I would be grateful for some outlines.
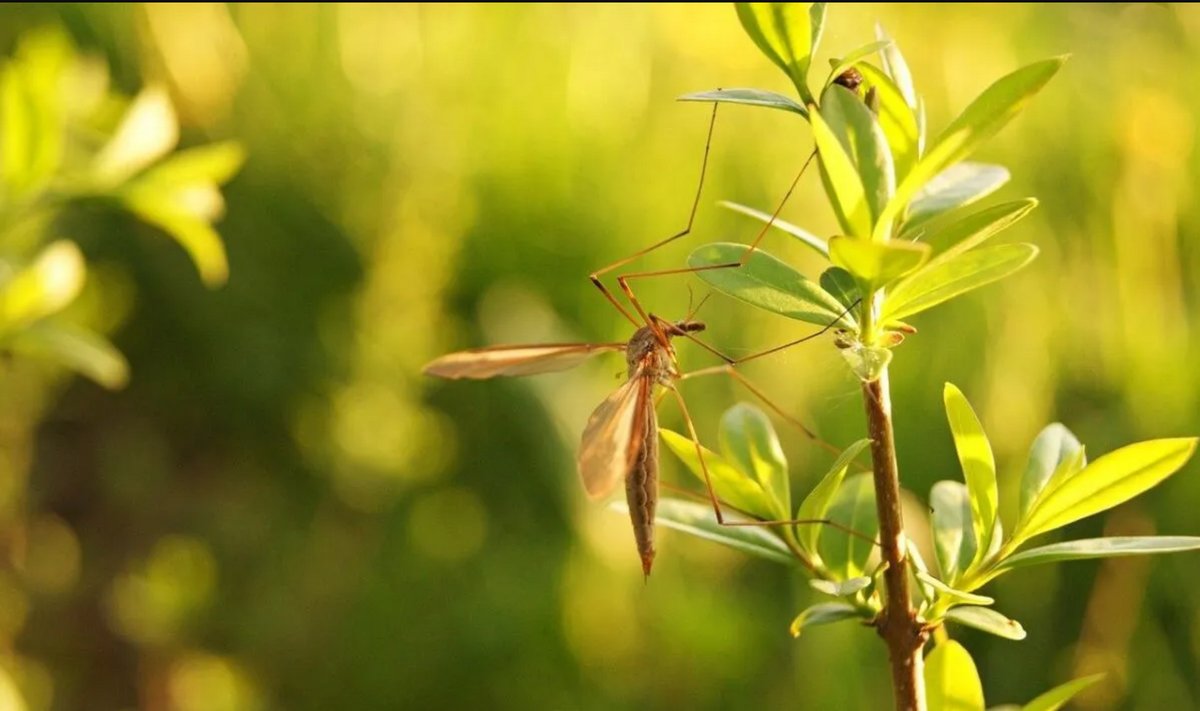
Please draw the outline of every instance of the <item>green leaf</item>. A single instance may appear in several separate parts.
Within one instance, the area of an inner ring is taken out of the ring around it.
[[[802,612],[791,624],[790,631],[793,637],[799,637],[805,628],[828,624],[850,619],[863,619],[863,613],[857,608],[846,603],[836,602],[828,602],[811,606]]]
[[[917,573],[923,573],[929,576],[929,570],[916,544],[905,535],[906,549],[912,563],[910,570],[914,583],[913,588],[916,592],[912,602],[918,607],[921,614],[925,611],[927,603],[932,602],[935,596],[935,591],[931,586],[921,580]]]
[[[764,54],[791,78],[802,98],[807,102],[811,100],[806,80],[815,40],[819,40],[819,35],[824,16],[824,4],[796,3],[735,3],[737,14],[745,31]],[[813,17],[818,13],[820,22],[814,27]]]
[[[739,403],[726,411],[722,418],[719,433],[719,441],[724,458],[757,482],[770,500],[774,520],[787,520],[791,510],[790,491],[787,462],[777,435],[767,415],[758,408],[747,403]]]
[[[956,589],[926,572],[916,571],[917,578],[957,604],[968,605],[990,605],[995,603],[994,599],[983,595],[979,595]]]
[[[861,292],[852,275],[847,271],[839,267],[832,267],[823,272],[819,280],[820,285],[825,291],[833,296],[846,308],[851,308],[862,296]]]
[[[670,498],[659,500],[656,519],[658,525],[687,533],[705,539],[717,542],[749,554],[787,565],[798,565],[797,561],[782,540],[764,528],[752,526],[722,526],[716,521],[711,505]],[[628,515],[628,507],[625,502],[617,501],[610,506],[615,510]],[[736,515],[727,515],[727,523],[750,520]]]
[[[749,88],[732,88],[690,93],[679,97],[678,101],[715,102],[730,103],[773,108],[795,113],[807,118],[809,112],[804,106],[788,96],[765,90]]]
[[[932,524],[936,556],[942,576],[951,584],[958,582],[977,557],[978,543],[972,521],[971,501],[966,486],[958,481],[938,481],[931,489],[930,505],[932,509]]]
[[[888,76],[898,89],[909,108],[915,108],[917,104],[917,97],[909,68],[898,46],[880,24],[876,23],[876,38],[890,42],[881,52],[881,59]]]
[[[849,476],[836,492],[824,517],[861,534],[869,539],[873,539],[878,531],[875,497],[872,475],[868,473]],[[863,539],[840,530],[831,528],[823,532],[818,542],[820,556],[829,571],[835,578],[844,580],[858,577],[865,572],[868,560],[876,547]]]
[[[875,115],[857,94],[839,85],[829,85],[822,96],[820,114],[833,134],[837,136],[854,166],[860,180],[869,211],[871,225],[883,211],[895,190],[895,173],[892,154],[885,135]],[[865,239],[869,234],[869,229],[865,234],[850,233]]]
[[[836,320],[840,327],[856,329],[858,325],[851,314],[843,314],[844,309],[837,300],[788,265],[763,251],[755,249],[744,265],[736,268],[712,269],[696,273],[700,278],[723,293],[765,310],[795,319],[825,326]],[[689,256],[688,262],[691,267],[709,266],[736,263],[746,251],[746,246],[734,243],[714,243],[700,247]]]
[[[190,255],[205,283],[211,287],[222,285],[228,277],[228,265],[225,249],[220,236],[204,218],[197,216],[195,209],[186,203],[186,195],[175,193],[161,193],[143,186],[142,188],[123,192],[119,197],[127,208],[145,222],[160,228],[177,241]]]
[[[825,518],[830,504],[840,487],[850,464],[870,443],[870,439],[862,439],[852,444],[842,452],[819,483],[810,491],[801,504],[796,516],[796,520],[819,520]],[[823,526],[815,525],[798,526],[798,541],[803,550],[810,554],[817,552]]]
[[[1102,673],[1080,678],[1063,684],[1041,695],[1020,709],[1020,711],[1057,711],[1080,692],[1104,678],[1107,674]]]
[[[946,619],[989,633],[1002,638],[1017,641],[1024,639],[1027,633],[1019,623],[1010,619],[990,608],[973,606],[965,606],[949,609],[945,615]]]
[[[128,382],[129,372],[128,363],[120,352],[106,339],[98,334],[63,324],[55,324],[50,321],[41,321],[23,330],[12,338],[8,345],[14,352],[24,356],[52,360],[86,376],[104,387],[111,389],[120,389]]]
[[[891,39],[877,41],[864,45],[852,51],[837,61],[832,63],[832,68],[825,84],[827,88],[844,72],[865,58],[891,45]]]
[[[84,258],[78,247],[70,240],[57,240],[42,250],[33,262],[16,273],[0,290],[0,333],[12,333],[62,309],[76,298],[84,284],[86,269]]]
[[[1082,445],[1070,430],[1060,423],[1052,423],[1043,429],[1036,438],[1031,448],[1028,462],[1022,479],[1019,503],[1019,520],[1024,518],[1040,494],[1063,463],[1071,459],[1075,453],[1082,450]],[[1067,476],[1073,475],[1078,470],[1069,472]],[[1086,460],[1082,460],[1080,468],[1086,464]]]
[[[967,650],[954,640],[947,639],[939,643],[926,657],[924,674],[928,711],[984,711],[984,699],[982,685],[976,666]]]
[[[932,246],[938,254],[931,260],[929,266],[935,266],[945,262],[964,252],[977,247],[992,236],[1020,220],[1037,206],[1037,200],[1029,198],[1000,204],[980,211],[963,218],[929,234],[924,240]]]
[[[919,146],[920,134],[916,117],[897,85],[881,70],[866,62],[859,64],[858,68],[868,89],[874,89],[879,99],[877,119],[890,147],[893,159],[896,182],[903,181],[919,160]]]
[[[776,228],[798,239],[824,257],[828,258],[828,246],[825,240],[801,228],[783,220],[776,218],[773,222],[771,214],[762,212],[750,207],[728,201],[720,201],[718,204],[732,210],[755,218]]]
[[[34,147],[36,143],[37,119],[22,76],[15,65],[9,63],[0,75],[0,175],[12,194],[21,194],[33,180]]]
[[[702,446],[704,457],[714,491],[720,500],[744,512],[768,520],[776,518],[770,501],[760,485],[718,454]],[[660,428],[659,432],[664,443],[686,466],[700,482],[704,484],[704,476],[696,446],[692,439],[672,431]]]
[[[1182,552],[1200,550],[1200,537],[1180,536],[1133,536],[1129,537],[1109,537],[1071,541],[1035,548],[1010,556],[999,563],[994,569],[997,573],[1034,565],[1089,559]]]
[[[871,577],[861,576],[849,580],[841,581],[814,579],[809,581],[811,587],[818,592],[837,597],[848,597],[870,586],[872,582]]]
[[[972,566],[980,561],[991,547],[998,511],[998,491],[994,459],[989,442],[972,408],[960,390],[952,384],[946,383],[944,389],[944,401],[948,419],[961,465],[964,473],[971,505],[972,525],[978,545],[974,559],[968,562]]]
[[[1033,63],[1001,78],[982,93],[945,129],[919,163],[898,187],[892,200],[875,226],[873,239],[885,242],[892,233],[894,219],[902,214],[910,201],[929,180],[946,168],[966,158],[981,144],[1000,130],[1020,112],[1028,102],[1058,71],[1065,61],[1065,56]]]
[[[914,197],[906,212],[901,232],[906,235],[937,216],[969,205],[993,193],[1009,181],[1011,176],[1008,170],[1002,166],[969,162],[962,162],[949,167],[930,180]]]
[[[12,198],[24,198],[43,189],[61,166],[64,149],[64,122],[65,118],[63,77],[74,57],[74,49],[66,32],[56,27],[29,30],[20,37],[15,56],[0,72],[0,174]]]
[[[825,120],[820,111],[810,111],[810,119],[817,148],[822,179],[839,223],[846,234],[865,239],[871,234],[872,217],[862,180],[859,175],[853,158],[847,152],[838,135]]]
[[[1014,546],[1037,535],[1053,530],[1121,504],[1152,488],[1182,467],[1193,455],[1197,442],[1197,438],[1173,438],[1147,441],[1129,445],[1101,457],[1039,499],[1014,534]]]
[[[833,263],[849,272],[861,286],[862,290],[869,292],[891,283],[900,277],[920,268],[928,258],[931,250],[927,244],[902,242],[877,243],[843,236],[836,236],[830,239],[830,258]]]
[[[958,255],[936,264],[932,261],[922,269],[894,287],[886,296],[881,318],[883,324],[914,315],[956,297],[1009,276],[1030,263],[1039,253],[1037,246],[1026,244],[1005,244],[976,250]]]
[[[229,181],[241,168],[245,160],[245,150],[239,143],[230,141],[196,147],[178,152],[146,171],[140,179],[161,186],[180,187],[199,183],[220,185]]]
[[[173,106],[166,90],[161,87],[149,87],[141,92],[132,103],[113,136],[96,157],[92,167],[92,176],[98,186],[113,187],[128,179],[171,151],[178,141],[178,122]]]

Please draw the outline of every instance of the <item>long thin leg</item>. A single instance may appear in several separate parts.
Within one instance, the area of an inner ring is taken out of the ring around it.
[[[743,267],[775,221],[797,186],[801,178],[817,153],[815,149],[809,156],[796,176],[769,220],[736,262],[695,267],[636,272],[619,275],[617,281],[620,288],[637,312],[645,319],[646,313],[641,306],[628,282],[632,279],[682,274]],[[621,308],[614,297],[597,279],[598,275],[628,263],[634,259],[667,243],[684,236],[690,232],[691,224],[690,219],[687,230],[657,244],[643,250],[592,275],[592,280],[605,294],[610,301]],[[632,321],[632,317],[622,309],[623,313]],[[697,203],[701,194],[697,191]],[[694,218],[695,210],[694,204],[692,214]]]
[[[851,528],[830,519],[813,519],[786,521],[767,521],[758,519],[752,514],[731,505],[718,497],[718,501],[725,511],[734,513],[755,520],[743,522],[726,522],[721,525],[728,526],[758,526],[781,525],[826,525],[875,545],[879,545],[877,541]],[[683,487],[674,485],[667,482],[660,482],[660,487],[686,497],[700,501],[709,502],[710,498],[704,494],[698,493]]]
[[[736,359],[725,355],[689,332],[681,332],[676,335],[682,335],[722,360],[728,365],[739,365],[775,353],[816,338],[827,332],[837,324],[856,306],[861,302],[860,298],[854,302],[837,317],[817,331],[811,334],[789,342],[769,349]],[[652,313],[651,318],[655,318]]]
[[[589,275],[589,279],[622,314],[638,328],[649,321],[637,301],[631,297],[631,302],[642,319],[641,323],[630,314],[600,280],[602,275],[628,264],[646,254],[690,234],[693,226],[703,188],[716,118],[718,103],[714,102],[704,150],[699,180],[695,196],[689,215],[686,227],[681,231],[633,254],[598,270]]]
[[[876,545],[876,541],[858,532],[826,519],[763,520],[743,521],[726,521],[723,516],[719,500],[714,491],[703,453],[703,448],[700,443],[691,417],[681,393],[673,387],[668,386],[674,395],[683,417],[690,437],[695,447],[699,458],[709,500],[713,507],[715,516],[718,524],[727,527],[773,526],[823,524],[832,526]]]

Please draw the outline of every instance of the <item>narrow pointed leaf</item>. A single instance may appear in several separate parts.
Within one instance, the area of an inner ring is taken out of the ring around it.
[[[811,57],[815,55],[819,49],[827,17],[828,2],[817,2],[810,5],[809,12],[809,19],[811,27],[810,62],[811,64]]]
[[[877,537],[878,527],[873,479],[869,473],[862,473],[847,478],[836,492],[824,518],[834,521],[871,539]],[[822,532],[818,544],[819,554],[830,572],[837,578],[845,580],[863,575],[875,546],[863,539],[832,528]]]
[[[11,333],[61,310],[76,298],[83,286],[86,276],[86,266],[82,253],[73,241],[57,240],[43,249],[33,262],[16,273],[0,290],[0,333]]]
[[[182,186],[199,183],[207,183],[217,185],[224,184],[234,177],[243,165],[246,155],[245,150],[238,142],[226,141],[184,150],[174,154],[160,163],[148,169],[140,179],[164,186]]]
[[[33,104],[23,77],[15,65],[11,62],[0,70],[0,177],[10,193],[18,194],[26,189],[33,180],[38,123]]]
[[[57,362],[85,376],[106,388],[114,390],[122,388],[127,384],[129,376],[129,366],[123,355],[106,339],[101,335],[64,324],[55,324],[48,320],[31,325],[13,337],[8,345],[17,354],[29,357],[43,358]]]
[[[940,215],[969,205],[993,193],[1009,181],[1011,176],[1008,170],[1002,166],[969,162],[962,162],[949,167],[930,180],[914,197],[908,209],[903,223],[902,232],[906,234]]]
[[[850,308],[856,301],[860,300],[862,295],[857,283],[849,272],[839,267],[831,267],[822,273],[819,282],[821,287],[835,298],[846,308]]]
[[[1134,536],[1130,537],[1109,537],[1071,541],[1030,549],[1008,557],[996,566],[996,571],[1004,571],[1041,564],[1090,559],[1183,552],[1200,550],[1200,537],[1184,536]]]
[[[870,439],[862,439],[852,444],[842,452],[819,483],[810,491],[801,504],[796,516],[796,520],[816,520],[825,518],[830,504],[840,487],[850,464],[870,443]],[[824,525],[803,525],[798,527],[798,540],[802,548],[810,554],[816,552]]]
[[[777,435],[767,415],[760,409],[747,403],[740,403],[730,408],[722,417],[719,433],[721,449],[725,459],[759,484],[771,503],[772,518],[776,520],[787,520],[791,510],[790,491],[787,462]]]
[[[858,95],[842,86],[834,84],[829,86],[823,94],[820,113],[830,129],[838,138],[854,166],[862,185],[872,224],[882,212],[895,190],[895,173],[892,154],[885,135],[875,115]],[[868,233],[857,235],[866,238]]]
[[[825,240],[805,230],[786,221],[776,218],[773,222],[771,219],[772,215],[750,207],[728,201],[720,201],[718,204],[732,210],[755,218],[796,238],[822,256],[828,258],[828,246]]]
[[[966,486],[959,481],[938,481],[931,489],[930,504],[932,508],[932,524],[936,557],[942,577],[951,584],[956,583],[970,567],[977,555],[978,543],[972,523],[971,501]]]
[[[820,111],[810,111],[810,120],[818,153],[822,180],[840,225],[845,233],[865,240],[870,236],[872,223],[871,212],[862,182],[853,159],[847,152],[839,137],[825,120]]]
[[[842,597],[850,596],[870,586],[872,582],[871,577],[862,576],[842,581],[815,579],[809,581],[811,587],[817,591],[831,596]]]
[[[729,103],[774,108],[798,114],[804,117],[808,117],[808,110],[801,104],[790,97],[766,90],[749,88],[730,88],[690,93],[679,97],[679,101],[714,102]]]
[[[1020,542],[1119,505],[1152,488],[1180,469],[1193,455],[1197,442],[1196,437],[1153,440],[1132,444],[1100,457],[1037,501],[1014,536],[1015,541]]]
[[[996,601],[992,598],[956,589],[926,572],[916,571],[917,578],[945,596],[949,598],[957,604],[970,605],[991,605]]]
[[[117,185],[148,166],[174,148],[178,140],[178,124],[175,111],[166,90],[160,87],[151,87],[142,91],[135,99],[110,140],[97,156],[92,168],[94,178],[98,184],[105,186]]]
[[[140,189],[123,193],[121,198],[128,209],[144,221],[161,229],[174,239],[187,251],[205,283],[211,287],[220,286],[226,281],[228,274],[227,256],[220,236],[205,219],[196,215],[190,206],[176,201],[178,196],[170,193],[163,194],[156,191]]]
[[[998,491],[994,459],[990,445],[979,421],[970,405],[960,390],[952,384],[946,383],[944,390],[944,402],[957,453],[964,473],[971,505],[972,525],[977,543],[976,556],[968,564],[973,565],[983,557],[991,546],[998,510]]]
[[[788,265],[762,250],[754,250],[745,265],[736,268],[714,269],[698,272],[697,276],[723,293],[765,310],[795,319],[824,326],[837,319],[839,326],[852,329],[857,326],[851,314],[842,315],[845,310],[836,299]],[[688,257],[689,266],[694,267],[736,263],[746,251],[746,245],[731,243],[715,243],[700,247]]]
[[[852,51],[832,64],[832,68],[825,86],[831,85],[838,76],[865,58],[890,46],[893,42],[889,39],[876,41],[860,47]]]
[[[912,80],[909,68],[898,46],[879,23],[876,23],[876,38],[890,42],[881,52],[883,66],[888,76],[894,83],[910,108],[915,108],[917,104],[917,97]]]
[[[883,309],[882,322],[887,323],[914,315],[956,297],[1004,278],[1018,271],[1031,262],[1039,253],[1037,246],[1026,244],[1006,244],[980,249],[957,255],[936,265],[932,262],[899,284],[887,295]]]
[[[929,266],[936,266],[980,245],[994,235],[1018,222],[1037,206],[1037,199],[1027,198],[993,206],[964,217],[945,226],[932,229],[922,240],[931,245],[937,254],[930,262]],[[905,235],[916,239],[917,235]]]
[[[1061,57],[1033,63],[999,79],[974,100],[942,133],[914,169],[898,187],[894,197],[875,227],[874,239],[884,242],[891,233],[895,219],[902,214],[911,200],[929,180],[946,168],[968,157],[976,148],[1010,122],[1059,70],[1066,59]]]
[[[681,531],[698,537],[713,541],[761,558],[788,565],[798,565],[797,561],[784,542],[764,528],[749,526],[723,526],[717,523],[711,505],[670,498],[659,500],[655,523],[663,527]],[[628,505],[622,501],[616,501],[610,507],[628,516]],[[746,521],[744,517],[728,515],[726,521]]]
[[[810,98],[806,82],[807,73],[811,62],[814,40],[812,4],[806,3],[735,3],[737,14],[745,31],[764,54],[791,78],[802,98],[807,102]],[[823,6],[819,12],[823,20]]]
[[[984,699],[982,685],[976,666],[967,650],[954,640],[947,639],[939,643],[926,657],[924,674],[928,711],[984,711]]]
[[[1010,619],[990,608],[973,606],[964,606],[950,609],[946,614],[946,619],[1010,640],[1019,641],[1025,638],[1027,633],[1019,623]]]
[[[802,612],[791,624],[790,631],[793,637],[799,637],[804,629],[811,627],[828,624],[850,619],[863,619],[863,614],[857,608],[846,603],[830,602],[811,606]]]
[[[769,498],[758,483],[740,471],[722,456],[702,446],[704,457],[713,488],[719,500],[745,512],[769,520],[775,518]],[[694,442],[690,438],[669,430],[660,428],[659,432],[664,443],[681,460],[700,483],[704,484],[704,476]]]
[[[830,257],[835,265],[844,269],[856,278],[864,290],[874,290],[920,268],[928,258],[931,250],[928,245],[920,243],[894,242],[883,243],[866,241],[843,236],[836,236],[830,239]]]
[[[1018,711],[1057,711],[1079,693],[1104,678],[1107,674],[1101,673],[1069,681],[1039,696],[1024,706]]]
[[[892,153],[896,182],[901,183],[915,166],[919,159],[919,128],[915,114],[898,87],[884,72],[869,63],[863,62],[858,65],[858,70],[862,73],[867,87],[874,88],[879,99],[878,122],[886,137]]]
[[[1022,479],[1019,503],[1019,519],[1023,519],[1037,498],[1061,464],[1081,449],[1082,445],[1070,430],[1060,423],[1052,423],[1043,429],[1036,438],[1031,448],[1028,462]]]

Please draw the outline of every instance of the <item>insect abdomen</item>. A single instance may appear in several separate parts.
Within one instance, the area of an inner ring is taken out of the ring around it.
[[[646,398],[644,416],[646,425],[642,430],[644,437],[639,453],[626,479],[626,494],[637,547],[642,560],[644,574],[649,577],[656,552],[654,545],[654,524],[658,493],[658,472],[657,425],[652,398]]]

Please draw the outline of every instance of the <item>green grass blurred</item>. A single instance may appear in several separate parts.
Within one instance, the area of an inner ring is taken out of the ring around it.
[[[0,575],[0,648],[31,709],[249,710],[254,709],[873,709],[890,707],[885,652],[871,631],[842,625],[791,640],[786,625],[815,594],[786,569],[664,530],[654,577],[644,585],[627,519],[583,499],[573,453],[588,413],[618,381],[619,357],[562,374],[510,381],[450,384],[420,376],[421,365],[447,350],[503,342],[625,340],[629,326],[587,281],[588,273],[682,228],[695,187],[710,107],[674,98],[723,85],[787,90],[786,80],[744,37],[730,5],[5,4],[0,6],[0,50],[43,23],[63,24],[80,45],[106,58],[121,90],[164,82],[179,105],[185,145],[232,137],[245,142],[249,163],[226,190],[230,282],[208,292],[178,245],[128,220],[87,214],[63,227],[113,286],[105,306],[123,319],[114,337],[133,367],[129,388],[110,394],[84,381],[32,403],[20,380],[5,376],[0,406],[5,567]],[[945,380],[963,388],[993,440],[1008,506],[1030,441],[1047,421],[1067,423],[1095,456],[1136,440],[1198,433],[1200,221],[1196,197],[1200,8],[1192,4],[833,4],[819,62],[871,40],[878,19],[906,52],[935,133],[992,80],[1031,60],[1072,52],[1064,72],[977,158],[1007,165],[1014,178],[992,201],[1035,195],[1042,206],[1003,239],[1036,243],[1042,255],[1019,275],[913,320],[920,332],[897,350],[891,377],[904,486],[922,498],[937,479],[960,478],[940,402]],[[951,629],[976,656],[990,704],[1028,701],[1051,685],[1100,669],[1111,677],[1076,703],[1079,709],[1200,709],[1200,568],[1194,555],[1068,565],[1009,576],[985,590],[1030,632],[1022,643]],[[812,147],[805,123],[784,113],[725,106],[719,114],[704,199],[691,237],[639,261],[639,268],[672,268],[703,241],[751,241],[758,224],[714,205],[721,198],[771,209]],[[827,339],[755,364],[749,375],[832,442],[844,445],[863,435],[860,395]],[[1062,534],[1199,534],[1200,466],[1193,462],[1156,491]],[[712,343],[745,354],[810,331],[714,294],[702,309]],[[698,280],[672,277],[643,281],[637,293],[656,314],[679,318],[706,291]],[[714,437],[719,413],[745,395],[725,382],[683,384],[703,439]],[[782,215],[822,236],[836,230],[813,171]],[[810,488],[830,459],[801,437],[785,441],[798,492]],[[762,246],[812,274],[817,262],[779,232]],[[685,368],[710,364],[704,352],[680,346]],[[680,427],[673,405],[660,408],[664,426]],[[687,476],[664,452],[665,477]]]

